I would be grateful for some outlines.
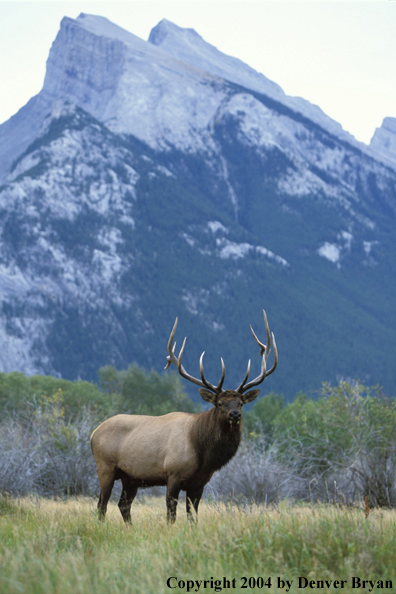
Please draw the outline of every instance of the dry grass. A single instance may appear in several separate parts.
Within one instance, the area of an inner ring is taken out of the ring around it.
[[[48,500],[37,498],[0,498],[0,594],[49,594],[103,594],[145,594],[169,592],[187,592],[187,580],[191,580],[190,591],[214,592],[223,587],[223,578],[230,580],[229,592],[287,592],[278,587],[278,578],[294,582],[288,592],[369,592],[371,588],[352,588],[352,576],[367,580],[392,580],[392,589],[374,589],[375,592],[396,592],[396,517],[393,511],[373,511],[366,520],[363,510],[337,508],[333,506],[293,506],[285,502],[276,509],[253,505],[245,508],[223,503],[201,504],[199,524],[193,527],[185,521],[184,505],[180,503],[175,526],[166,526],[164,499],[148,499],[133,505],[133,526],[128,528],[123,525],[117,506],[110,504],[106,523],[100,523],[96,516],[96,502],[90,499]],[[347,580],[343,590],[331,587],[298,589],[298,576],[313,580]],[[272,577],[271,588],[242,588],[244,577]],[[172,575],[186,582],[185,587],[168,588],[167,581]],[[202,582],[199,587],[195,580],[209,580],[205,588]]]

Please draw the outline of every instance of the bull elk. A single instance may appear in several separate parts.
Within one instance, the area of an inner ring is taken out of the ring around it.
[[[186,342],[186,337],[177,358],[175,352],[176,343],[172,347],[177,325],[177,317],[169,338],[166,370],[173,362],[182,377],[199,386],[199,392],[204,401],[215,405],[204,412],[194,414],[175,412],[156,417],[152,416],[119,414],[106,420],[91,434],[91,445],[96,464],[101,491],[98,504],[99,516],[103,520],[115,480],[122,480],[122,493],[118,505],[125,523],[131,522],[130,509],[139,487],[166,486],[167,521],[171,523],[175,522],[177,504],[180,490],[186,491],[186,509],[188,518],[193,518],[193,508],[197,514],[204,487],[215,472],[225,465],[236,454],[242,435],[241,409],[243,405],[253,401],[259,393],[258,389],[251,390],[275,370],[278,360],[276,344],[273,333],[274,364],[267,372],[267,361],[271,348],[271,337],[266,315],[263,310],[267,337],[266,344],[261,343],[250,326],[251,332],[260,349],[261,371],[257,377],[249,382],[250,360],[243,381],[236,390],[222,390],[226,369],[221,358],[222,374],[217,387],[205,379],[203,365],[203,352],[199,362],[201,380],[191,376],[181,364]]]

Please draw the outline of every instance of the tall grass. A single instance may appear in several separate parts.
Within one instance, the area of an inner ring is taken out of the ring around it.
[[[187,592],[187,580],[209,580],[206,585],[190,584],[190,591],[208,592],[221,591],[224,577],[230,581],[228,592],[286,592],[287,588],[278,588],[278,579],[294,581],[288,592],[367,592],[371,589],[352,588],[352,576],[367,580],[392,580],[392,589],[377,589],[372,591],[394,592],[396,588],[396,520],[394,512],[386,510],[373,510],[366,519],[363,510],[320,505],[296,506],[284,502],[277,508],[254,505],[242,507],[231,504],[202,502],[197,526],[188,524],[180,502],[176,525],[168,526],[165,520],[165,502],[163,498],[135,502],[133,506],[133,526],[125,527],[115,504],[110,504],[107,519],[103,524],[97,520],[96,502],[90,499],[48,500],[40,498],[20,498],[0,497],[0,594],[7,594],[117,594]],[[298,589],[298,576],[313,580],[347,580],[342,590],[331,587]],[[242,588],[242,577],[272,577],[271,588]],[[184,580],[185,586],[177,587],[177,580]],[[167,579],[177,577],[169,583],[174,589],[167,587]]]

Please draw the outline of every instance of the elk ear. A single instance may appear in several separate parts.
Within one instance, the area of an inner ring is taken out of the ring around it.
[[[260,392],[260,390],[258,389],[256,390],[252,390],[243,395],[242,396],[243,405],[253,401],[256,398]]]
[[[201,396],[205,401],[210,403],[214,403],[216,396],[215,394],[207,390],[203,389],[200,389],[198,390]]]

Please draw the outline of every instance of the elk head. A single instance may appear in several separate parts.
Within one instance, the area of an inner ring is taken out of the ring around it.
[[[203,358],[205,351],[201,355],[199,363],[201,380],[190,375],[185,369],[182,364],[182,356],[185,348],[186,340],[185,337],[178,358],[175,354],[176,343],[172,344],[176,331],[178,318],[176,318],[168,343],[168,352],[166,369],[174,362],[181,376],[195,384],[200,386],[199,393],[204,400],[214,405],[220,422],[228,423],[232,426],[239,425],[241,418],[241,410],[243,405],[254,400],[261,390],[252,390],[250,389],[262,383],[266,377],[273,373],[276,368],[278,361],[278,354],[274,335],[272,332],[272,340],[274,351],[274,364],[268,372],[267,369],[267,362],[271,349],[271,336],[265,311],[263,310],[267,339],[266,345],[259,341],[251,325],[250,327],[253,337],[260,348],[261,364],[261,372],[256,378],[248,382],[250,371],[250,359],[248,362],[247,370],[244,378],[242,382],[236,390],[228,390],[224,391],[222,389],[225,377],[225,367],[222,357],[221,359],[222,373],[221,378],[217,386],[214,385],[207,381],[204,375]]]

